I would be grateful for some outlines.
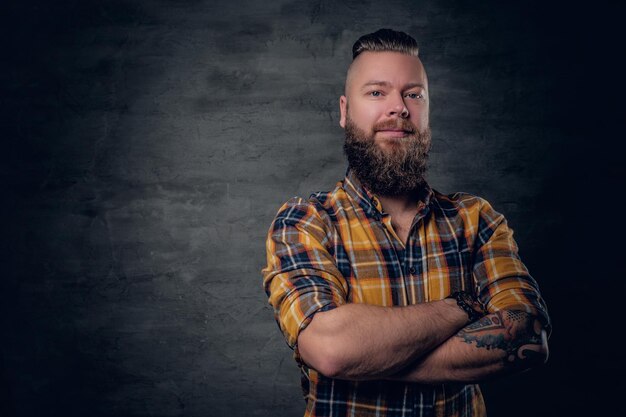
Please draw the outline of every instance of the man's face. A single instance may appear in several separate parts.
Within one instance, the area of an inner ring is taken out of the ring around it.
[[[383,148],[393,146],[414,133],[406,130],[412,127],[417,132],[425,132],[429,124],[429,109],[428,88],[426,74],[419,58],[395,52],[363,52],[351,65],[346,82],[346,95],[340,98],[341,126],[345,129],[348,117],[361,130],[369,136],[373,136],[376,142]]]
[[[340,98],[341,119],[340,124],[346,131],[346,141],[344,147],[350,165],[360,180],[375,194],[393,196],[406,195],[423,185],[428,153],[431,144],[428,122],[428,107],[427,82],[424,70],[418,58],[393,52],[367,52],[360,55],[353,63],[346,80],[346,95]]]

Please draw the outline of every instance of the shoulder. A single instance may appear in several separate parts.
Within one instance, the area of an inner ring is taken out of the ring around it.
[[[274,220],[273,225],[274,231],[287,227],[310,228],[326,228],[330,221],[327,209],[324,204],[327,200],[325,200],[323,195],[328,193],[316,193],[307,198],[300,196],[294,196],[284,203],[279,209]]]
[[[299,196],[294,196],[284,203],[279,209],[276,218],[297,218],[302,216],[311,211],[313,207],[309,200]]]
[[[281,206],[277,214],[277,218],[286,218],[300,220],[309,216],[314,216],[318,217],[326,223],[330,224],[336,221],[338,213],[345,209],[349,198],[342,186],[342,182],[339,182],[333,190],[329,191],[320,191],[313,193],[307,198],[300,196],[295,196],[291,198]]]
[[[505,217],[500,213],[494,209],[490,202],[483,198],[469,193],[461,192],[445,195],[434,190],[433,198],[431,205],[438,222],[444,222],[457,230],[464,230],[468,238],[472,238],[480,237],[481,240],[486,240],[490,238],[497,229],[504,230],[508,227]]]
[[[298,196],[294,196],[284,203],[278,210],[273,222],[272,228],[275,232],[282,229],[299,225],[314,224],[319,223],[320,216],[316,204],[308,199]]]
[[[312,194],[307,198],[299,196],[292,197],[280,207],[276,216],[274,223],[274,227],[282,225],[294,225],[298,224],[304,227],[317,227],[322,228],[328,231],[332,229],[337,222],[344,217],[346,211],[352,210],[352,204],[350,200],[342,186],[343,182],[339,181],[333,190],[329,191],[319,191]]]
[[[491,204],[485,199],[479,196],[464,192],[457,192],[445,195],[433,189],[433,196],[432,205],[445,215],[455,215],[459,214],[464,215],[478,215],[482,213],[486,213],[495,212]]]

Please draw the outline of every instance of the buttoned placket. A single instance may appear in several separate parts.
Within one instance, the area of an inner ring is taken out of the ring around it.
[[[407,242],[402,242],[393,228],[391,216],[379,210],[380,205],[374,196],[372,200],[373,209],[376,219],[384,230],[386,238],[394,249],[396,257],[396,261],[400,264],[402,273],[403,293],[404,300],[405,305],[416,303],[424,302],[428,300],[427,276],[424,266],[426,261],[425,256],[426,251],[421,243],[425,241],[425,221],[426,215],[430,212],[428,206],[424,206],[419,210],[414,219],[408,235]],[[402,250],[403,256],[399,256],[398,249]],[[413,252],[415,249],[417,253],[414,256]],[[418,294],[414,291],[418,287]],[[418,285],[415,281],[421,281]]]
[[[410,298],[413,303],[419,303],[428,301],[427,273],[426,266],[426,238],[425,234],[426,224],[426,218],[429,212],[428,206],[422,206],[414,218],[410,231],[405,256],[411,281],[408,286],[410,289]]]

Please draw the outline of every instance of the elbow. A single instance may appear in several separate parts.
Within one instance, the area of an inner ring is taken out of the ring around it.
[[[305,364],[325,376],[331,378],[342,378],[345,374],[346,367],[340,351],[332,343],[325,343],[322,337],[316,340],[308,337],[301,337],[299,344],[299,352],[302,359]]]
[[[548,360],[549,357],[549,353],[548,340],[546,331],[542,329],[540,339],[541,337],[541,342],[539,348],[538,356],[536,365],[540,365],[545,364]]]
[[[346,368],[341,360],[333,349],[324,349],[314,360],[312,368],[328,378],[341,379],[346,377]]]
[[[329,331],[328,315],[324,313],[318,313],[314,318],[307,328],[302,331],[298,337],[298,351],[302,360],[306,365],[327,377],[332,378],[340,378],[346,374],[346,349],[342,349],[342,344],[338,337],[332,336],[341,333],[331,326]]]
[[[536,341],[530,342],[520,347],[518,351],[519,358],[522,359],[523,367],[526,368],[530,368],[540,366],[546,363],[549,357],[549,349],[545,330],[541,330],[541,335],[539,343]]]
[[[538,318],[527,314],[525,320],[518,320],[516,325],[512,326],[512,333],[516,336],[512,345],[513,349],[509,350],[507,360],[512,363],[513,367],[522,370],[540,366],[547,362],[549,356],[549,352],[547,332],[541,322]]]
[[[542,330],[542,332],[541,337],[542,341],[540,349],[540,357],[541,363],[538,363],[538,365],[544,364],[548,361],[549,355],[549,350],[547,338],[547,334],[545,330]]]

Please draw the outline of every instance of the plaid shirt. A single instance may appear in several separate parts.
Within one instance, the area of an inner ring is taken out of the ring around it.
[[[350,381],[327,378],[301,361],[297,347],[298,334],[307,326],[316,312],[330,310],[346,303],[362,303],[384,306],[402,306],[439,300],[458,290],[473,291],[491,312],[503,309],[521,310],[538,315],[549,329],[549,317],[536,283],[520,260],[512,232],[503,216],[497,212],[483,199],[462,192],[445,197],[427,186],[423,189],[418,208],[406,245],[398,237],[392,228],[390,216],[383,212],[379,200],[364,188],[349,170],[346,177],[333,191],[313,194],[308,200],[293,198],[281,207],[270,229],[267,244],[267,266],[263,269],[264,287],[278,323],[302,371],[302,385],[307,404],[305,416],[484,416],[485,409],[481,391],[476,384],[421,385],[414,383],[383,381]]]

